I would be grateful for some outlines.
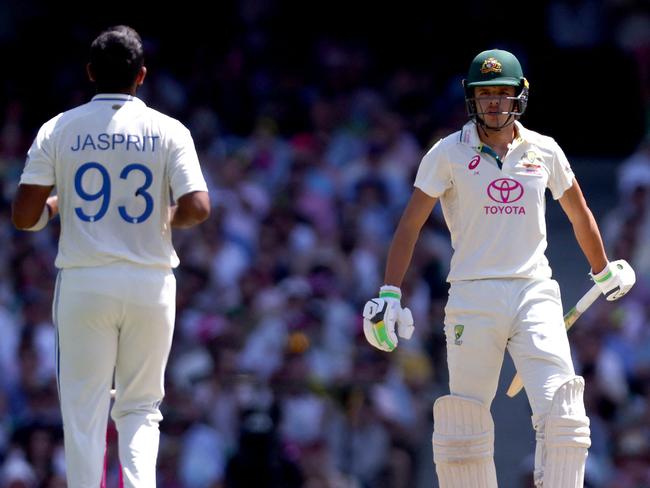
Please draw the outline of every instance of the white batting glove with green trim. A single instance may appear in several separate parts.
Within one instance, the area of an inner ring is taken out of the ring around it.
[[[381,350],[390,352],[396,348],[398,343],[397,335],[408,340],[412,336],[414,329],[412,314],[408,308],[402,308],[400,303],[401,297],[401,290],[397,287],[386,285],[381,287],[379,297],[368,301],[365,305],[363,313],[364,323],[363,321],[364,334],[368,342],[373,346]]]
[[[590,275],[608,301],[613,301],[617,300],[626,294],[632,287],[635,283],[636,279],[635,272],[626,260],[619,260],[608,263],[602,271],[597,274],[590,273]]]

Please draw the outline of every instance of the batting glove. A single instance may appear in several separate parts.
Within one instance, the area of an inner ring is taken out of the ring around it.
[[[635,272],[626,260],[621,259],[607,264],[603,270],[597,274],[590,273],[590,275],[605,296],[608,301],[613,301],[617,300],[626,294],[635,283],[636,279]]]
[[[368,301],[365,305],[363,313],[363,324],[364,334],[368,342],[373,346],[381,350],[390,352],[396,348],[398,343],[397,335],[405,339],[410,339],[414,330],[412,312],[407,308],[402,308],[400,303],[401,297],[401,290],[397,287],[386,285],[381,287],[379,297]]]

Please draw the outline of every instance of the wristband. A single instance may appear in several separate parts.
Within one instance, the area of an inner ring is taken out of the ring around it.
[[[379,298],[391,298],[401,300],[401,292],[400,288],[395,286],[389,285],[385,285],[380,288]]]
[[[593,279],[596,283],[602,283],[608,280],[612,277],[612,272],[610,269],[610,263],[608,262],[604,269],[600,272],[597,274],[590,273]]]
[[[50,214],[51,212],[50,207],[47,203],[43,208],[42,212],[37,222],[32,226],[23,230],[34,232],[32,231],[38,231],[44,228],[47,224],[50,218]]]

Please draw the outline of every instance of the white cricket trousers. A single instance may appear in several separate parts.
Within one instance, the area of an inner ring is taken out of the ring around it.
[[[533,421],[549,412],[554,394],[558,387],[575,375],[568,339],[564,324],[559,286],[555,280],[505,279],[487,279],[453,282],[450,286],[448,301],[445,310],[445,326],[451,394],[479,400],[489,409],[496,392],[505,350],[508,350],[523,381],[533,413]]]
[[[124,486],[130,488],[156,488],[156,463],[159,440],[158,424],[163,419],[158,407],[164,395],[164,373],[171,345],[174,324],[176,284],[172,271],[120,263],[96,267],[63,269],[58,274],[53,307],[53,316],[57,331],[57,376],[63,423],[67,480],[69,488],[99,488],[103,472],[110,393],[114,376],[116,396],[111,415],[116,424],[119,440],[119,456],[123,471]]]

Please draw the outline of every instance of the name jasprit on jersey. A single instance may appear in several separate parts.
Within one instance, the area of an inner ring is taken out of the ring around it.
[[[85,134],[78,134],[74,145],[70,146],[70,150],[75,152],[82,150],[98,150],[103,151],[120,149],[128,151],[145,152],[154,152],[157,148],[157,142],[161,137],[157,135],[113,133],[106,133],[92,134],[89,133]]]

